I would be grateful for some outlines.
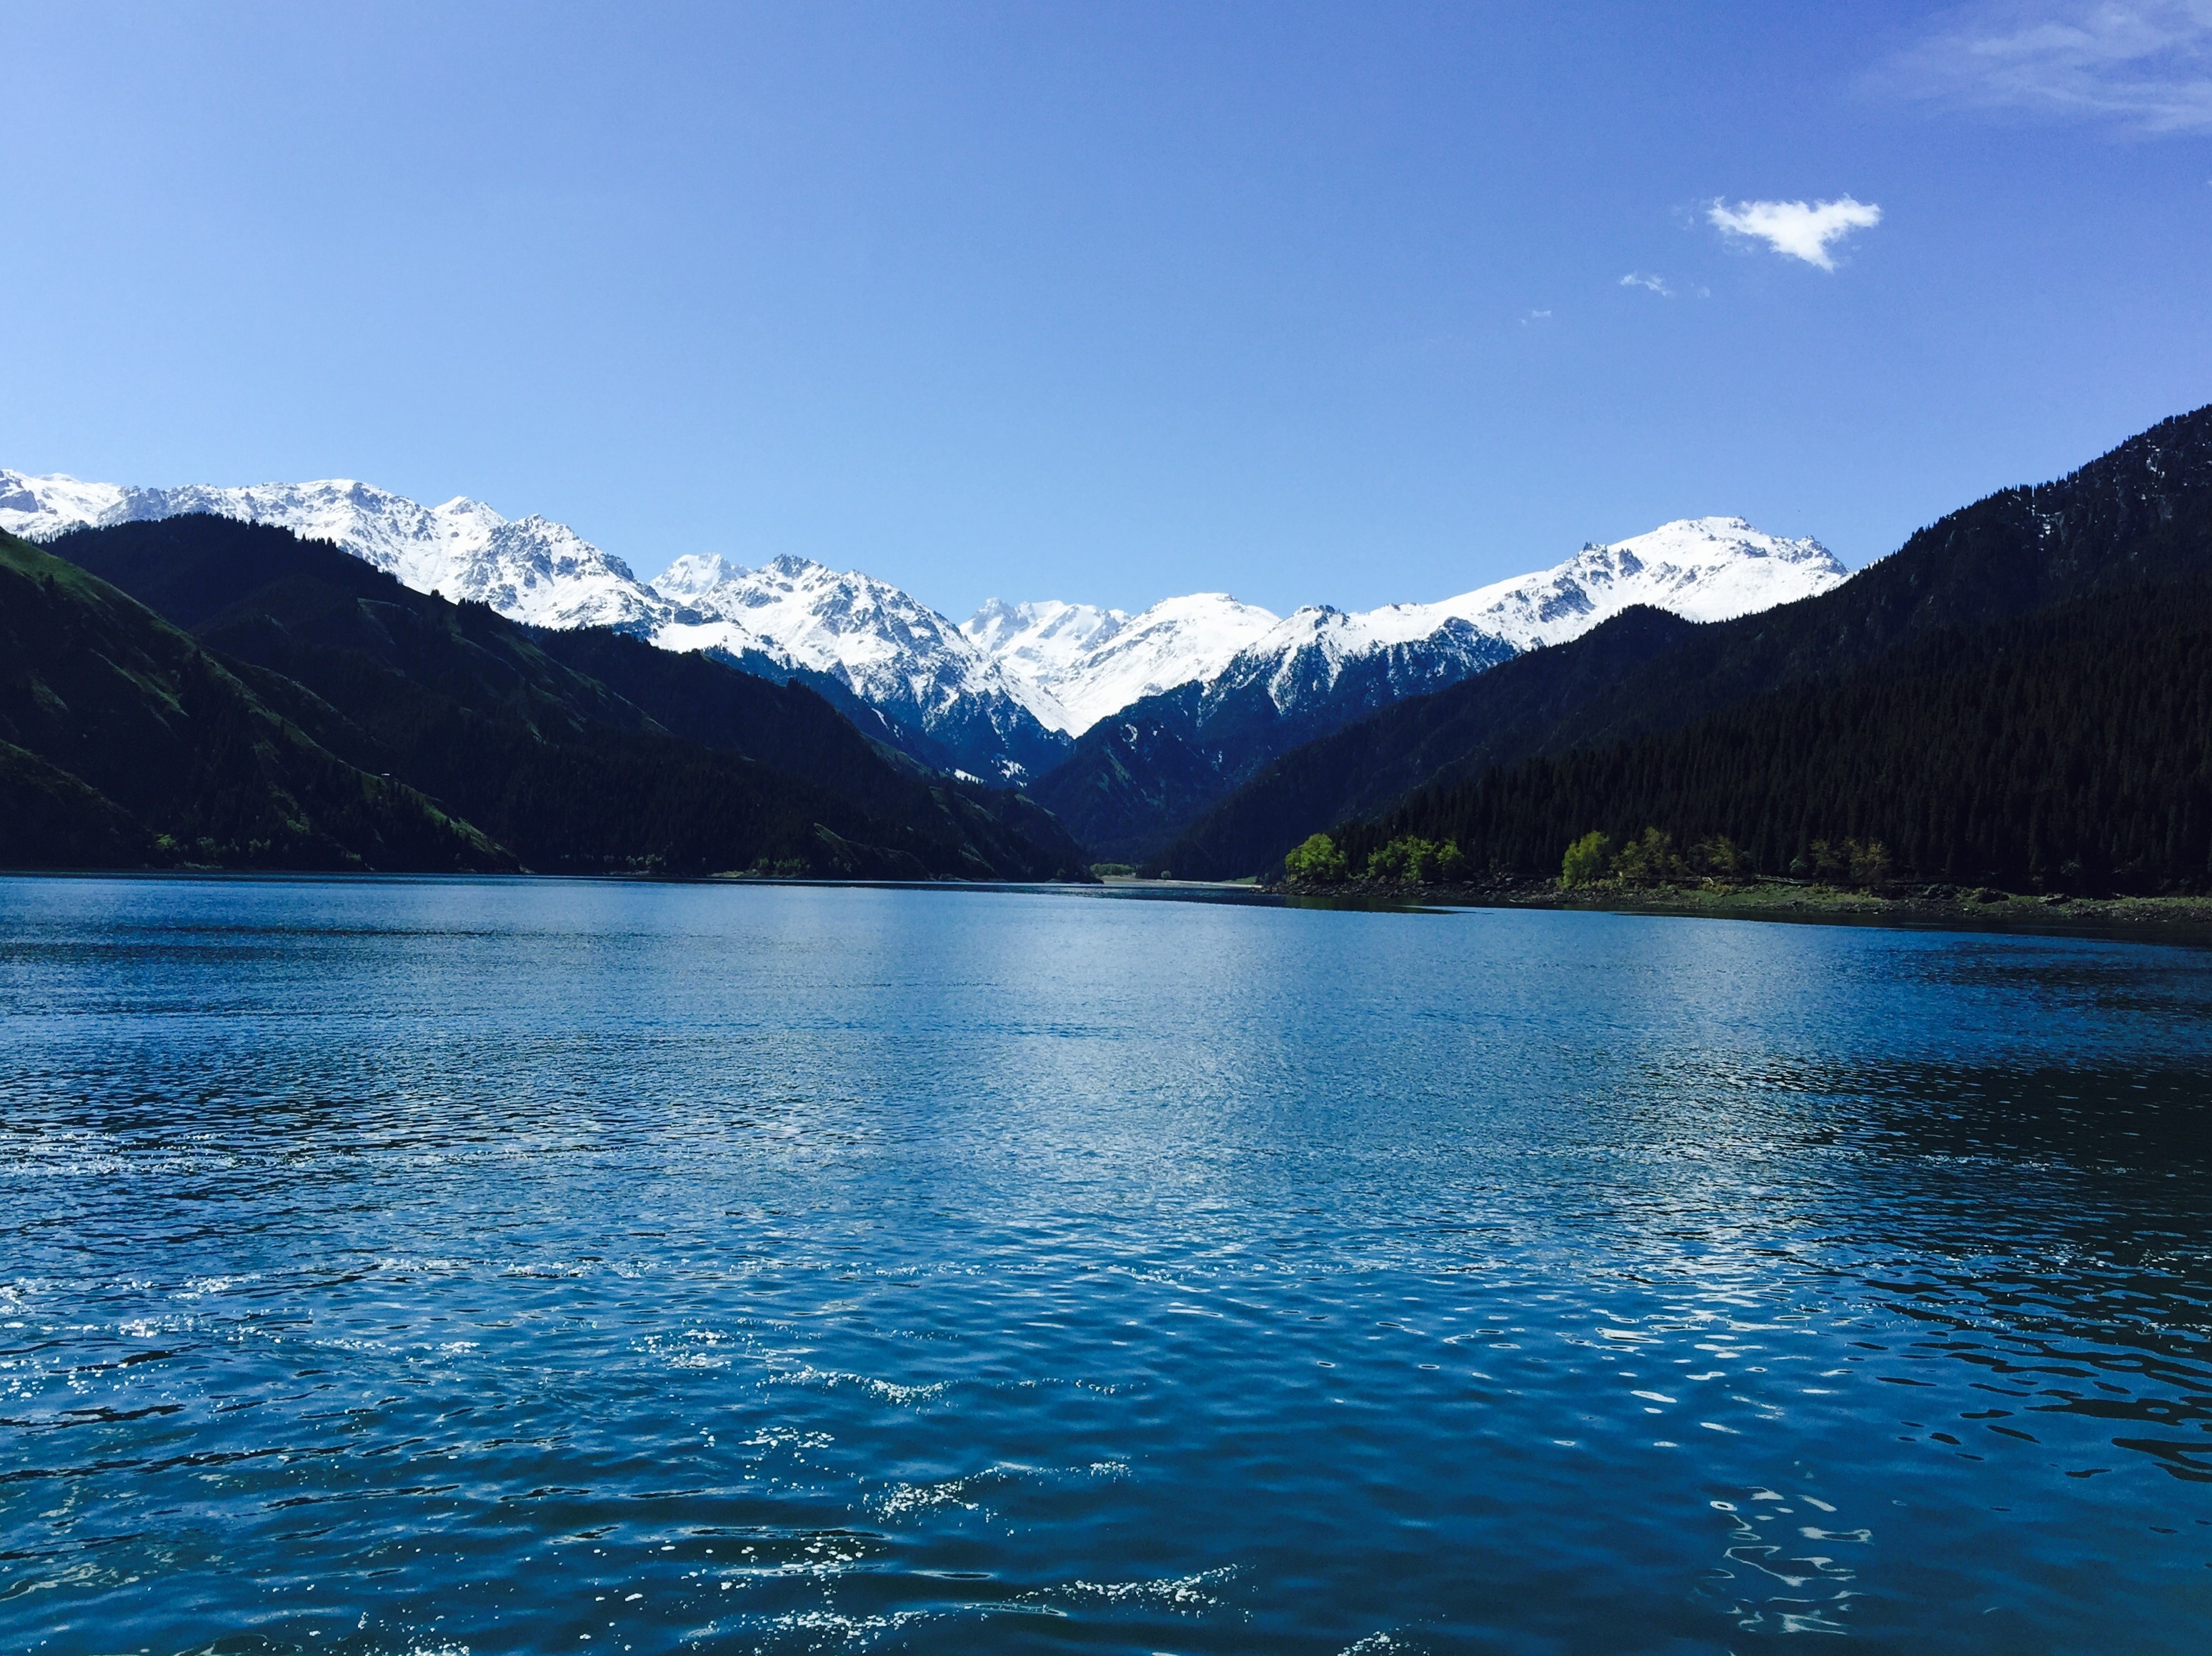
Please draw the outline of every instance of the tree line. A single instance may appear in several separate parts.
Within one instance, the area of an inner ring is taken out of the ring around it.
[[[2212,583],[2187,582],[2091,597],[1984,628],[1943,630],[1871,667],[1785,685],[1663,734],[1544,755],[1415,793],[1382,817],[1341,826],[1330,840],[1349,870],[1367,870],[1377,852],[1410,840],[1455,846],[1472,870],[1528,876],[1559,874],[1570,848],[1595,833],[1613,848],[1642,846],[1651,830],[1683,848],[1726,844],[1736,873],[1854,880],[1850,864],[1878,847],[1882,875],[2027,888],[2199,890],[2212,883]]]

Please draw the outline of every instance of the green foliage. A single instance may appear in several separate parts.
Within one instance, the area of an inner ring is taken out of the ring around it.
[[[1402,836],[1376,849],[1369,857],[1364,870],[1369,878],[1391,882],[1421,884],[1457,877],[1464,870],[1467,860],[1457,845],[1449,841],[1440,842],[1419,836]]]
[[[1850,840],[1844,843],[1849,877],[1853,886],[1879,891],[1889,883],[1893,871],[1892,858],[1887,846],[1877,839],[1866,841]]]
[[[1335,883],[1347,877],[1347,861],[1328,834],[1316,833],[1284,856],[1285,878],[1293,883]]]
[[[1400,836],[1367,853],[1367,878],[1415,884],[1425,879],[1436,864],[1436,842],[1414,836]]]
[[[1677,883],[1687,877],[1688,867],[1676,850],[1672,834],[1655,827],[1647,827],[1640,838],[1630,840],[1614,854],[1612,870],[1615,878],[1631,886],[1653,886]]]
[[[1748,858],[1727,834],[1712,834],[1697,842],[1692,849],[1689,860],[1692,868],[1698,872],[1713,879],[1727,880],[1742,877],[1752,872]]]
[[[1090,871],[1100,879],[1133,877],[1136,872],[1135,865],[1130,864],[1113,862],[1101,862],[1090,864]]]
[[[1829,886],[1881,891],[1890,883],[1894,871],[1891,854],[1886,845],[1879,840],[1861,840],[1853,837],[1836,841],[1823,838],[1811,840],[1802,853],[1791,858],[1788,870],[1792,876]]]
[[[1559,883],[1563,888],[1585,887],[1609,879],[1631,886],[1650,886],[1678,882],[1689,877],[1689,865],[1676,850],[1671,834],[1652,826],[1639,836],[1631,835],[1617,846],[1607,834],[1594,829],[1570,843],[1562,858]]]
[[[1848,851],[1843,846],[1823,838],[1812,840],[1802,855],[1791,860],[1792,873],[1825,885],[1840,885],[1847,883],[1849,868]]]
[[[1593,830],[1575,840],[1567,848],[1562,859],[1559,884],[1569,889],[1593,884],[1605,878],[1610,869],[1613,841],[1603,832]]]

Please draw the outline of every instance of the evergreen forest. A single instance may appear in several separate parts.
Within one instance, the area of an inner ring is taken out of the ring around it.
[[[1342,828],[1334,837],[1353,868],[1409,837],[1456,845],[1474,868],[1522,875],[1559,874],[1571,846],[1593,833],[1626,847],[1655,829],[1680,846],[1728,841],[1747,871],[1773,875],[1825,871],[1833,846],[1881,846],[1887,876],[2033,889],[2204,890],[2212,878],[2212,580],[2109,591],[1980,628],[1942,628],[1876,664],[1765,692],[1673,731],[1540,756],[1416,792],[1389,812]]]
[[[266,525],[191,515],[74,532],[45,549],[0,536],[0,865],[46,867],[204,865],[313,870],[725,872],[894,878],[1090,879],[1080,850],[1049,815],[1016,792],[957,781],[866,737],[817,694],[605,631],[539,632],[473,604],[414,591],[348,553]]]

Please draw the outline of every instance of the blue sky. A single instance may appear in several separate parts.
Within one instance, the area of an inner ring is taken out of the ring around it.
[[[678,554],[802,555],[883,575],[957,617],[985,597],[1062,597],[1134,608],[1171,592],[1218,588],[1273,607],[1435,598],[1686,514],[1740,513],[1778,533],[1817,535],[1855,566],[1990,488],[2057,475],[2162,416],[2212,399],[2212,3],[1411,5],[839,4],[779,6],[0,6],[9,49],[8,252],[0,263],[0,465],[150,484],[356,476],[433,502],[459,493],[563,520],[650,574]],[[1832,270],[1714,222],[1713,204],[1848,200],[1881,216],[1820,246]]]

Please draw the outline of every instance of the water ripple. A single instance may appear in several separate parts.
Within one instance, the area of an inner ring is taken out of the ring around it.
[[[2129,1649],[2193,1651],[2212,1607],[2212,970],[2203,955],[2093,942],[1504,913],[1419,917],[917,893],[545,883],[9,881],[0,900],[0,1643],[47,1651],[978,1650],[1716,1652],[1811,1635],[1900,1650]]]

